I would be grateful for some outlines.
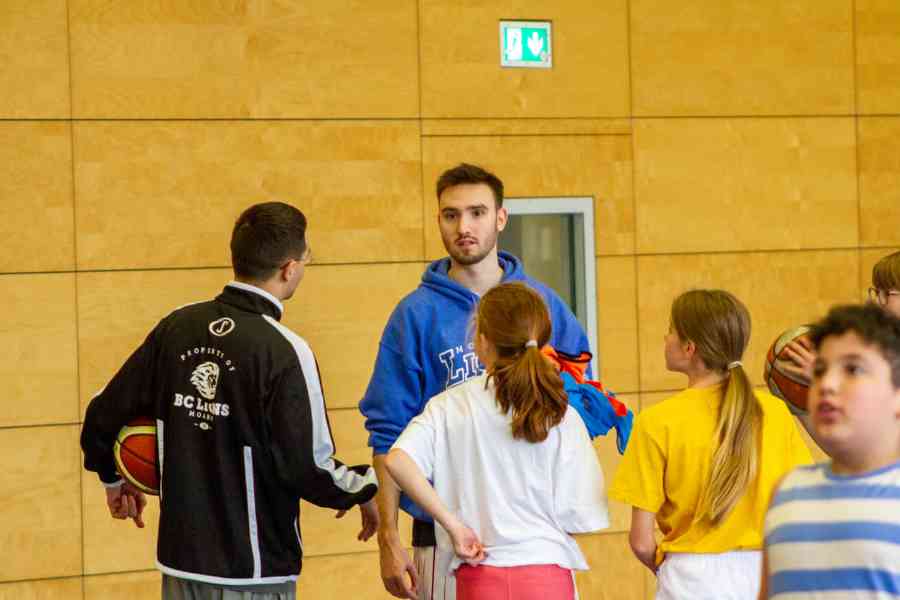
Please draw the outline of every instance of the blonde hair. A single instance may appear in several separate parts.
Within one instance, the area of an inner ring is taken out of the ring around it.
[[[512,434],[515,439],[524,439],[534,444],[546,439],[550,429],[560,423],[566,412],[568,402],[561,378],[555,368],[540,352],[540,348],[550,341],[551,324],[545,303],[539,294],[521,283],[509,283],[494,287],[483,296],[478,305],[475,321],[476,333],[483,335],[496,351],[497,359],[488,372],[489,381],[494,380],[497,404],[505,414],[512,413]]]
[[[671,323],[680,340],[693,342],[701,359],[707,368],[728,374],[716,421],[716,446],[713,452],[710,478],[701,495],[696,518],[707,519],[714,525],[724,520],[740,499],[748,486],[756,478],[760,453],[759,444],[762,421],[762,410],[749,379],[740,361],[749,340],[751,326],[750,315],[746,308],[735,296],[723,290],[693,290],[676,297],[671,310]]]
[[[900,252],[896,252],[882,258],[873,266],[872,273],[872,285],[876,288],[882,290],[900,290]]]

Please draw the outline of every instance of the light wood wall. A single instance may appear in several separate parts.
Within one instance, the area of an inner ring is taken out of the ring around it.
[[[599,329],[604,381],[637,410],[684,384],[663,368],[661,343],[672,297],[689,286],[720,286],[734,291],[750,306],[756,327],[746,362],[759,385],[764,348],[780,330],[820,315],[832,303],[861,299],[874,260],[900,245],[900,7],[896,0],[682,0],[576,0],[463,3],[455,0],[203,1],[9,0],[0,3],[0,254],[1,386],[5,393],[0,423],[0,599],[157,598],[159,578],[153,567],[156,509],[152,502],[146,531],[109,519],[97,479],[82,472],[77,437],[84,406],[154,323],[176,305],[209,297],[229,278],[227,244],[230,225],[240,209],[258,200],[281,199],[298,204],[310,217],[314,260],[298,297],[287,305],[286,323],[311,341],[321,365],[340,455],[351,461],[366,461],[370,452],[356,404],[367,382],[382,326],[396,301],[415,286],[426,261],[443,254],[435,224],[434,179],[441,170],[462,160],[482,163],[502,175],[510,196],[592,196],[595,200]],[[335,522],[330,512],[303,505],[307,550],[300,597],[381,599],[376,546],[354,541],[355,516]],[[628,508],[614,503],[611,530],[580,538],[593,570],[577,578],[583,598],[626,600],[652,598],[653,582],[627,550]],[[498,19],[552,19],[555,67],[551,70],[500,69],[498,65]],[[610,439],[596,444],[608,480],[619,462]]]

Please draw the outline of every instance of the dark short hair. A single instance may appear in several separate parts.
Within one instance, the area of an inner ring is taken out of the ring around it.
[[[236,221],[233,230],[230,245],[234,272],[237,277],[254,281],[266,281],[289,259],[301,259],[306,251],[305,233],[307,225],[307,219],[300,210],[282,202],[266,202],[251,206],[242,212]]]
[[[445,190],[451,187],[463,184],[485,184],[489,186],[493,193],[497,210],[502,207],[504,195],[504,187],[502,181],[495,175],[479,166],[466,163],[462,163],[452,168],[447,170],[438,178],[436,186],[436,193],[438,200]]]
[[[829,337],[842,335],[848,332],[853,332],[867,345],[875,346],[890,365],[893,386],[900,389],[900,320],[882,308],[872,303],[861,305],[842,305],[833,307],[823,319],[813,325],[810,338],[816,350],[819,351],[824,340]]]

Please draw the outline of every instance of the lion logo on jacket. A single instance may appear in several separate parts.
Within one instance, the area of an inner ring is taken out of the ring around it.
[[[219,378],[219,368],[217,364],[212,362],[204,362],[196,367],[193,372],[190,381],[196,388],[201,396],[209,401],[215,399],[216,388]]]

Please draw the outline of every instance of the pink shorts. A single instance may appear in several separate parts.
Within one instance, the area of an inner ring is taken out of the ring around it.
[[[531,565],[508,567],[497,567],[480,565],[475,567],[464,564],[456,570],[456,600],[572,600],[574,596],[574,583],[571,571],[555,565]]]

